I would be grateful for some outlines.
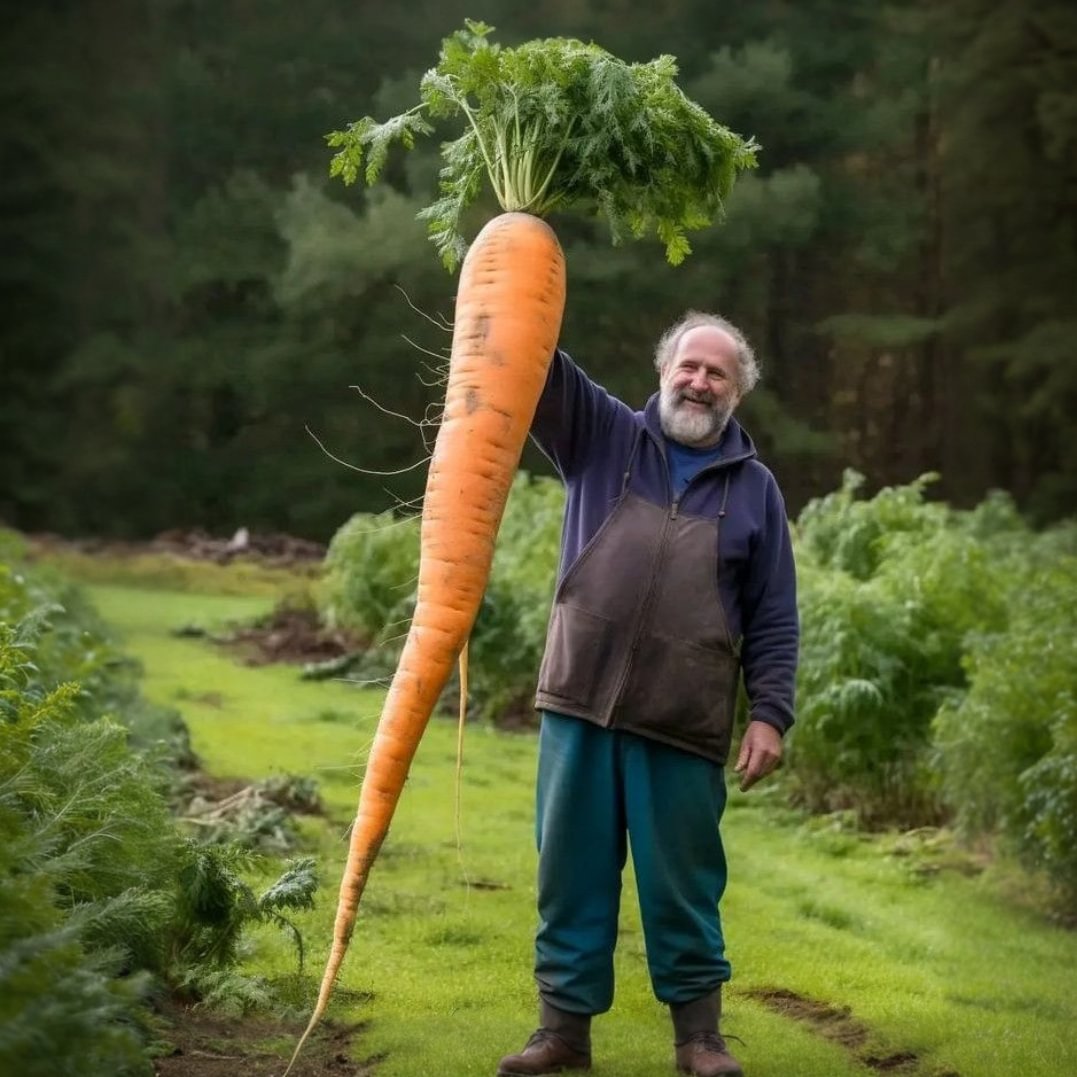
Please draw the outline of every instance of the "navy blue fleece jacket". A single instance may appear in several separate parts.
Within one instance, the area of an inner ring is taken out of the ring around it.
[[[692,480],[678,500],[679,511],[712,519],[719,514],[727,472],[731,479],[716,559],[719,592],[733,639],[740,641],[743,676],[752,718],[766,722],[784,733],[794,722],[794,695],[799,636],[794,563],[784,502],[773,475],[757,458],[751,439],[735,420],[730,420],[720,444],[720,458]],[[656,393],[642,412],[634,411],[589,378],[563,350],[556,351],[531,429],[532,437],[555,466],[567,489],[559,577],[563,577],[597,532],[619,498],[630,461],[629,490],[657,505],[672,506],[674,500]]]

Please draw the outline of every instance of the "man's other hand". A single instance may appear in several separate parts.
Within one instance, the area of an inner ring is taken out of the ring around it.
[[[734,769],[736,773],[741,775],[740,790],[745,792],[760,780],[768,775],[780,765],[783,749],[781,736],[776,728],[763,721],[756,720],[750,722],[743,736],[737,761]]]

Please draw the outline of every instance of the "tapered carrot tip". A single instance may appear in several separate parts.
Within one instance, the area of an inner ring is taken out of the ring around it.
[[[379,721],[365,771],[341,884],[331,949],[312,1016],[285,1074],[324,1013],[347,949],[370,868],[385,837],[414,756],[433,709],[470,634],[488,581],[496,537],[510,488],[558,340],[565,301],[565,261],[555,233],[542,219],[515,211],[494,217],[479,233],[464,260],[458,285],[450,366],[443,417],[431,459],[423,505],[416,604],[410,628]]]

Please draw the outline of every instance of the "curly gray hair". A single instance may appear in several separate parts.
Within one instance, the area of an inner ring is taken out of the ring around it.
[[[736,343],[738,368],[738,392],[740,396],[746,395],[759,382],[760,370],[754,351],[743,333],[729,321],[715,314],[691,310],[665,332],[656,345],[654,360],[656,368],[661,376],[672,359],[682,336],[690,330],[702,326],[710,326],[728,333]]]

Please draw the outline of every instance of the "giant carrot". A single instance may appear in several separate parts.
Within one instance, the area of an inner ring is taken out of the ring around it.
[[[600,208],[615,237],[656,232],[674,264],[689,252],[685,229],[704,227],[718,215],[738,169],[752,166],[756,147],[716,123],[676,88],[673,58],[628,66],[595,46],[564,39],[539,41],[504,50],[486,41],[491,28],[471,22],[444,41],[439,65],[423,77],[421,106],[380,125],[367,117],[329,138],[339,148],[331,170],[351,182],[364,162],[367,182],[377,179],[393,138],[411,146],[415,135],[433,130],[424,117],[464,116],[468,125],[457,141],[445,145],[440,198],[422,214],[449,269],[466,250],[458,284],[450,365],[443,416],[429,468],[422,517],[418,587],[413,618],[371,746],[341,885],[332,945],[312,1017],[296,1049],[297,1054],[325,1010],[353,930],[361,896],[388,828],[426,724],[474,624],[489,573],[502,513],[560,330],[565,298],[565,267],[559,242],[542,214],[580,202]],[[461,234],[463,213],[476,194],[484,170],[503,209],[466,248]]]
[[[482,229],[464,260],[458,289],[450,364],[443,416],[430,463],[422,514],[419,576],[414,614],[369,755],[341,885],[332,947],[309,1028],[322,1017],[351,935],[361,894],[390,822],[423,731],[474,623],[488,578],[496,536],[511,485],[559,333],[565,298],[565,268],[560,246],[551,228],[537,217],[518,212],[498,215]]]

